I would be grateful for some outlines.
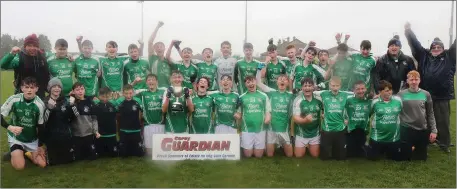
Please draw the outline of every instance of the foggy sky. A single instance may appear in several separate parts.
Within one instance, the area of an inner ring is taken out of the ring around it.
[[[398,2],[394,1],[374,2],[296,2],[286,2],[280,1],[270,2],[249,1],[248,6],[248,41],[254,45],[254,54],[265,52],[268,43],[268,39],[273,37],[276,44],[277,39],[295,36],[304,42],[315,40],[318,48],[330,48],[336,45],[334,37],[337,32],[350,33],[351,37],[348,43],[352,48],[359,49],[359,43],[366,38],[372,42],[372,52],[378,55],[384,54],[387,48],[387,44],[394,34],[399,34],[403,45],[403,51],[407,54],[411,54],[410,49],[404,36],[404,23],[409,20],[413,30],[424,47],[428,47],[434,37],[440,37],[447,49],[449,45],[449,33],[451,9],[451,1],[427,2]],[[18,38],[22,38],[32,33],[45,34],[51,39],[51,45],[59,38],[65,38],[69,43],[69,51],[77,52],[76,35],[82,35],[93,42],[95,50],[104,52],[106,41],[115,40],[119,46],[119,52],[126,52],[129,43],[136,43],[141,36],[141,4],[135,1],[123,2],[112,1],[98,2],[85,1],[81,2],[57,2],[25,2],[1,1],[1,34],[8,33]],[[166,23],[159,31],[156,41],[162,41],[168,46],[172,39],[183,40],[181,47],[189,46],[194,50],[194,54],[200,53],[203,48],[208,47],[219,52],[221,42],[227,40],[231,42],[233,54],[242,54],[242,47],[244,39],[245,2],[241,1],[227,2],[161,2],[153,1],[144,3],[144,38],[145,44],[159,20]],[[172,57],[178,57],[175,50]]]

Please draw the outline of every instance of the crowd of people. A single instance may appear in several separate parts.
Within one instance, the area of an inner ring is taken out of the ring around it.
[[[267,48],[268,55],[264,61],[254,60],[253,55],[254,46],[250,42],[243,45],[244,57],[238,60],[231,56],[231,44],[227,41],[220,43],[221,57],[213,60],[213,50],[209,48],[202,49],[203,61],[192,59],[193,50],[188,47],[181,49],[177,40],[171,42],[165,54],[165,44],[161,42],[154,43],[157,33],[164,23],[160,21],[148,41],[148,59],[142,58],[142,41],[139,48],[135,43],[128,46],[128,56],[118,56],[118,44],[113,41],[106,42],[106,56],[92,56],[93,43],[78,36],[77,41],[81,54],[76,57],[68,56],[68,42],[64,39],[57,39],[53,52],[44,52],[39,49],[38,38],[33,34],[26,37],[23,48],[15,47],[1,59],[0,68],[14,70],[15,93],[4,102],[1,108],[1,125],[8,130],[8,140],[10,151],[3,156],[9,158],[13,167],[19,170],[24,168],[26,157],[41,167],[88,159],[92,160],[102,157],[123,157],[151,155],[153,134],[240,134],[242,153],[247,157],[274,156],[275,150],[282,149],[287,157],[303,157],[307,150],[311,156],[325,160],[364,157],[374,161],[383,157],[398,161],[418,159],[426,161],[428,144],[437,143],[443,151],[450,153],[450,100],[454,98],[454,78],[456,67],[456,54],[455,41],[447,51],[439,39],[435,38],[429,49],[424,48],[417,39],[409,23],[405,24],[405,34],[412,51],[413,58],[403,54],[401,40],[396,36],[388,42],[388,52],[379,58],[372,57],[370,40],[363,40],[357,53],[348,52],[347,42],[349,34],[341,44],[342,35],[337,33],[338,53],[330,59],[328,50],[316,50],[316,42],[310,41],[298,56],[296,46],[287,46],[287,57],[278,56],[277,47],[271,39]],[[182,60],[176,61],[170,57],[173,47],[178,51]],[[319,63],[313,63],[317,55]]]

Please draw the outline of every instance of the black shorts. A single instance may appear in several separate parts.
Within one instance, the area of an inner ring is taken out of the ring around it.
[[[378,142],[371,139],[370,138],[369,145],[367,148],[367,158],[371,160],[378,160],[383,156],[384,156],[388,159],[399,161],[401,160],[401,151],[400,142]]]
[[[47,164],[51,166],[54,165],[64,164],[69,163],[75,161],[75,159],[74,148],[72,139],[67,139],[69,140],[59,140],[55,141],[51,140],[46,143],[46,150],[47,154],[46,156],[47,160]]]
[[[111,136],[113,137],[101,137],[97,139],[95,139],[95,145],[97,153],[99,157],[117,157],[119,154],[118,146],[118,142],[116,136]]]
[[[129,133],[121,131],[120,130],[119,150],[119,155],[123,157],[134,156],[144,156],[145,152],[143,141],[141,134],[141,132],[133,132]]]
[[[320,153],[319,158],[322,160],[334,159],[339,160],[345,160],[346,158],[346,130],[342,130],[344,131],[334,132],[330,132],[322,131],[321,136],[320,149]]]
[[[93,160],[97,158],[97,155],[94,142],[94,135],[87,135],[89,136],[79,137],[75,136],[73,137],[74,147],[75,159],[78,160],[83,160],[87,159],[89,160]]]
[[[401,152],[402,150],[401,158],[404,160],[427,160],[427,147],[428,149],[430,131],[428,130],[417,130],[407,127],[401,127],[400,130]],[[413,145],[415,148],[413,152],[412,150]]]

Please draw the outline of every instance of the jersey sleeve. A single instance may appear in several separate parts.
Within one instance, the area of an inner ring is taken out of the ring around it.
[[[293,115],[296,116],[300,116],[301,114],[300,104],[302,100],[301,96],[298,96],[294,99],[293,104]]]
[[[319,100],[322,101],[322,99],[321,94],[325,91],[327,90],[323,90],[321,91],[314,91],[313,94],[314,97]]]
[[[39,111],[39,115],[36,116],[38,116],[37,123],[38,124],[44,124],[44,119],[43,115],[44,117],[45,106],[43,102],[43,100],[42,102],[39,98],[35,100],[35,104],[37,107]]]
[[[266,112],[271,112],[271,104],[268,96],[266,94],[265,97],[265,101],[266,99],[265,108]]]
[[[12,109],[14,103],[20,101],[21,97],[18,95],[13,95],[12,97],[11,95],[1,107],[1,114],[2,116],[7,117],[10,113]]]
[[[0,64],[0,68],[5,69],[13,69],[18,67],[19,65],[19,53],[15,54],[17,55],[10,54],[12,53],[8,53],[1,59]]]
[[[256,83],[258,88],[262,91],[266,93],[276,91],[275,89],[269,87],[262,82],[261,75],[261,71],[259,70],[257,70],[256,79]]]

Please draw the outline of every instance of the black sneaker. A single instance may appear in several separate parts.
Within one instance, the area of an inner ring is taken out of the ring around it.
[[[451,143],[449,146],[452,147],[456,146],[455,145]]]
[[[11,153],[9,152],[7,152],[3,154],[2,160],[5,161],[10,161],[11,159]]]

